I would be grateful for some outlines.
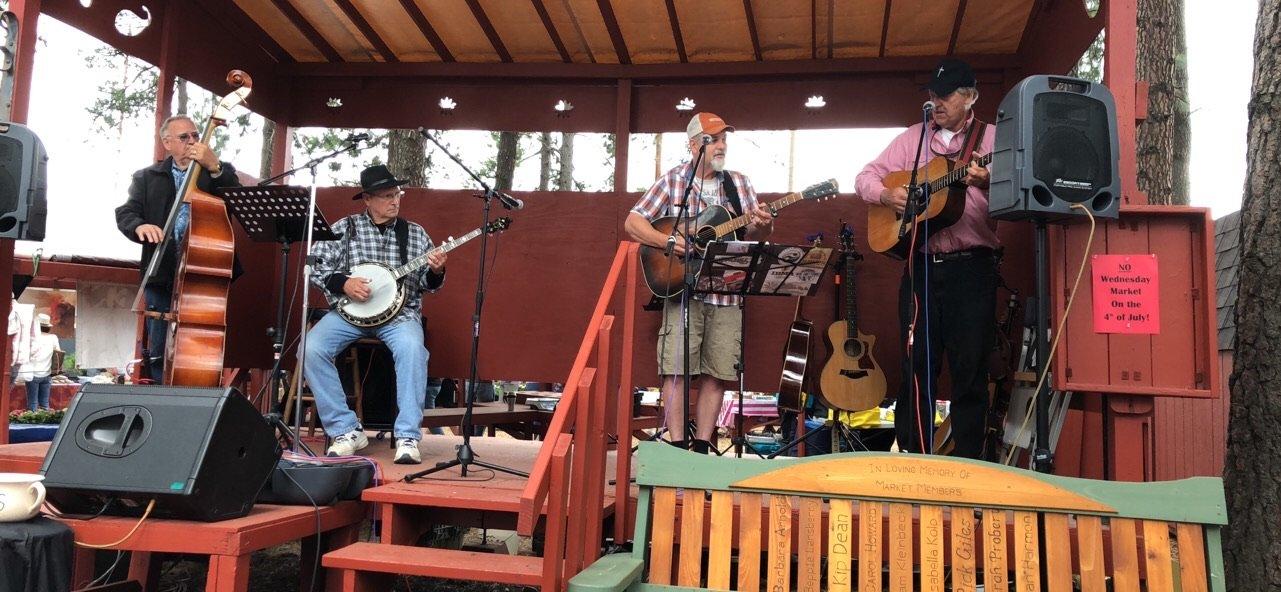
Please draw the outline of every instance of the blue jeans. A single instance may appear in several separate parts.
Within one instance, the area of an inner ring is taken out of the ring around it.
[[[351,325],[334,312],[328,312],[307,334],[304,374],[315,398],[318,414],[326,433],[331,436],[337,436],[361,428],[357,415],[348,406],[335,363],[337,356],[360,337],[378,337],[392,352],[396,375],[398,412],[393,427],[394,437],[420,439],[427,379],[427,365],[429,354],[424,345],[424,334],[420,323],[403,321],[372,328],[362,328]]]
[[[51,376],[45,376],[29,379],[26,384],[26,392],[28,409],[34,411],[38,408],[50,408]]]
[[[147,318],[145,322],[147,347],[143,353],[144,359],[143,363],[151,379],[157,384],[162,383],[164,377],[165,351],[168,329],[168,322],[160,319]],[[172,286],[167,284],[162,285],[150,284],[145,288],[145,302],[148,311],[169,312],[172,304]]]

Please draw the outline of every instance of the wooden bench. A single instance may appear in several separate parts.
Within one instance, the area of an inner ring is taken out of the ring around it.
[[[975,461],[908,454],[856,453],[772,461],[707,457],[656,443],[642,443],[637,455],[638,511],[632,552],[604,556],[569,581],[571,592],[638,590],[849,590],[973,591],[981,583],[985,592],[1026,591],[1071,592],[1075,588],[1085,592],[1140,590],[1141,581],[1149,592],[1224,590],[1220,529],[1227,519],[1221,479],[1200,478],[1154,483],[1109,482],[1052,476]]]

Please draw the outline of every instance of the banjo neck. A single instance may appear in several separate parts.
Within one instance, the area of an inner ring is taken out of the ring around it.
[[[477,237],[484,231],[478,228],[458,238],[451,237],[439,245],[412,259],[405,264],[392,270],[393,277],[398,280],[426,265],[430,256],[436,253],[446,253]]]

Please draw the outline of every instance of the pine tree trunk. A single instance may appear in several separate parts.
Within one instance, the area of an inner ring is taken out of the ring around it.
[[[1247,173],[1240,226],[1241,246],[1234,360],[1225,477],[1229,521],[1224,544],[1227,589],[1238,592],[1275,590],[1281,587],[1281,566],[1277,550],[1281,540],[1281,418],[1281,399],[1276,392],[1281,376],[1281,265],[1276,265],[1281,253],[1281,0],[1260,0],[1255,41],[1255,62],[1248,134]]]
[[[423,187],[427,186],[426,175],[428,162],[425,147],[426,139],[415,130],[401,129],[393,129],[388,131],[388,150],[387,167],[398,177],[408,179],[410,186]]]
[[[559,157],[559,172],[557,178],[557,190],[566,191],[573,191],[573,163],[574,143],[575,135],[572,133],[562,133],[562,138]]]
[[[275,156],[274,151],[274,139],[276,131],[276,126],[275,122],[269,119],[264,119],[264,123],[262,131],[261,161],[259,175],[259,179],[266,179],[270,177]]]
[[[176,114],[185,115],[189,114],[188,108],[189,106],[189,92],[187,82],[184,78],[175,78],[177,90],[176,94],[177,106]]]
[[[540,158],[539,191],[548,191],[551,175],[551,163],[553,151],[553,144],[550,132],[544,132],[540,134],[540,149],[539,154]]]
[[[1190,134],[1187,94],[1186,41],[1184,31],[1184,0],[1138,0],[1138,38],[1136,71],[1138,80],[1149,82],[1148,117],[1137,126],[1137,179],[1139,189],[1147,194],[1149,203],[1186,205],[1188,201],[1188,174]]]
[[[495,189],[502,191],[511,190],[513,182],[515,168],[518,158],[519,139],[520,133],[505,131],[500,133],[498,143],[498,152],[496,158]]]

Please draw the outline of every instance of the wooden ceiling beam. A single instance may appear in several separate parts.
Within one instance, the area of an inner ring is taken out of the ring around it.
[[[880,46],[879,49],[878,56],[884,57],[887,44],[888,31],[892,6],[892,0],[886,0],[883,18]]]
[[[965,15],[968,0],[959,0],[959,3],[947,50],[947,55],[953,55],[955,52],[956,45],[959,34]]]
[[[818,59],[817,46],[817,0],[811,0],[811,59]]]
[[[543,0],[530,0],[534,7],[547,31],[549,37],[555,46],[560,55],[563,62],[568,64],[572,61],[571,57],[552,21]]]
[[[611,4],[609,0],[597,0],[598,6],[600,10],[620,64],[631,64],[630,55],[628,51],[616,17]]]
[[[334,0],[339,7],[374,47],[377,52],[381,55],[384,61],[394,63],[400,60],[363,15],[359,11],[350,0]]]
[[[674,3],[674,0],[665,0],[666,7],[674,41],[680,63],[688,63],[688,58],[684,44],[678,17]]]
[[[287,0],[272,0],[273,5],[277,7],[285,16],[311,43],[329,62],[341,62],[345,61],[337,51],[305,17]]]
[[[817,79],[863,73],[872,74],[917,74],[928,71],[937,65],[937,56],[902,56],[886,58],[841,58],[814,60],[756,61],[694,63],[640,64],[636,65],[560,63],[553,62],[495,63],[298,63],[279,66],[279,74],[301,79],[352,78],[401,78],[430,77],[445,82],[483,79],[558,82],[629,79],[664,82],[688,79]],[[1016,54],[962,56],[976,71],[1002,74],[1010,68],[1018,68],[1021,62]]]
[[[510,63],[513,61],[512,57],[478,0],[467,0],[468,5],[479,26],[481,27],[498,56],[503,63]]]
[[[455,58],[426,16],[414,0],[400,0],[402,6],[441,59],[444,62],[449,63],[456,62]]]
[[[251,39],[269,56],[277,63],[287,63],[296,61],[292,56],[234,2],[222,2],[207,0],[199,0],[199,5],[216,19],[222,20],[224,26],[230,31],[246,36]]]
[[[751,4],[751,0],[743,0],[746,21],[750,38],[752,44],[754,59],[759,62],[763,59],[759,37],[759,33],[756,26],[754,18],[754,12]]]

